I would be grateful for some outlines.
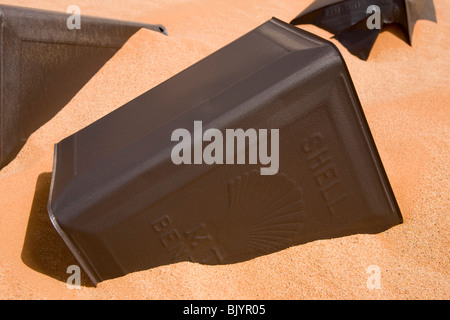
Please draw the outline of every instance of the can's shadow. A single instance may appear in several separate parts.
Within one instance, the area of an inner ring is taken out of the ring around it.
[[[408,43],[408,37],[406,32],[399,24],[393,23],[391,24],[389,24],[385,25],[381,31],[381,33],[390,33],[402,40],[403,42]]]
[[[37,180],[34,197],[31,209],[21,256],[22,261],[29,267],[34,270],[65,283],[72,273],[67,273],[67,268],[72,265],[80,266],[77,261],[55,229],[52,224],[47,211],[47,205],[51,181],[51,172],[46,172],[40,174]],[[93,287],[92,282],[80,267],[81,273],[81,286]]]

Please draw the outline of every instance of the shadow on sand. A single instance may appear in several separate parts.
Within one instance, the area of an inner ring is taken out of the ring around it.
[[[47,205],[51,180],[51,173],[47,172],[40,174],[37,180],[34,197],[30,214],[21,257],[22,261],[29,267],[36,271],[51,277],[65,283],[72,273],[67,273],[67,268],[72,265],[79,265],[77,261],[55,229],[52,224],[47,211]],[[81,267],[81,286],[93,287],[92,283]]]

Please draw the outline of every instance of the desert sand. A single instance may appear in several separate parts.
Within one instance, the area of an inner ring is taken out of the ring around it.
[[[169,37],[147,30],[138,31],[124,46],[77,94],[57,115],[34,133],[16,158],[0,172],[0,299],[450,299],[450,194],[449,190],[450,66],[450,3],[446,0],[434,0],[438,22],[420,21],[416,24],[412,46],[388,30],[381,33],[368,60],[364,62],[353,56],[339,43],[332,39],[344,56],[405,222],[376,235],[355,235],[341,238],[315,241],[241,263],[231,265],[209,266],[185,262],[146,270],[103,282],[94,288],[84,273],[81,288],[69,290],[66,285],[67,267],[77,262],[52,226],[46,210],[51,176],[54,144],[105,115],[273,17],[289,22],[313,0],[266,0],[232,1],[169,0],[155,1],[128,0],[100,1],[76,0],[82,14],[118,19],[162,24],[168,29]],[[73,0],[4,0],[3,3],[65,12]],[[369,289],[367,268],[372,265],[380,266],[381,289]],[[328,39],[333,35],[314,26],[308,25],[300,27]]]

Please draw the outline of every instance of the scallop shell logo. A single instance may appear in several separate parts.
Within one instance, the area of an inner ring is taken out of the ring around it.
[[[237,177],[229,183],[229,193],[230,205],[227,218],[231,223],[231,233],[234,239],[230,239],[234,249],[242,253],[269,253],[284,249],[292,245],[294,239],[299,232],[304,209],[303,194],[301,189],[296,184],[294,180],[290,179],[284,174],[280,173],[273,176],[262,176],[255,170]]]

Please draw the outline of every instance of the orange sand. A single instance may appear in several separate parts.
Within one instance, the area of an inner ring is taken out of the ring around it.
[[[0,299],[412,299],[448,299],[450,295],[449,227],[450,223],[449,179],[450,23],[450,3],[446,0],[435,0],[438,22],[420,21],[416,24],[412,48],[389,31],[381,33],[367,63],[349,54],[339,43],[333,40],[344,55],[405,221],[402,225],[376,235],[358,235],[329,240],[316,241],[242,263],[222,266],[207,266],[190,263],[181,263],[157,268],[102,282],[95,289],[84,274],[80,290],[69,290],[66,286],[66,268],[76,262],[50,223],[46,209],[52,167],[53,145],[65,137],[75,132],[266,21],[274,16],[288,22],[313,0],[272,0],[228,1],[170,0],[156,1],[98,1],[76,0],[83,14],[143,22],[164,24],[169,32],[169,38],[144,29],[138,32],[91,80],[59,114],[33,134],[17,158],[0,172]],[[62,11],[75,2],[71,0],[4,0],[4,4],[10,4]],[[381,289],[369,290],[366,285],[369,265],[378,265],[381,270]],[[331,34],[313,26],[302,27],[327,39]]]

